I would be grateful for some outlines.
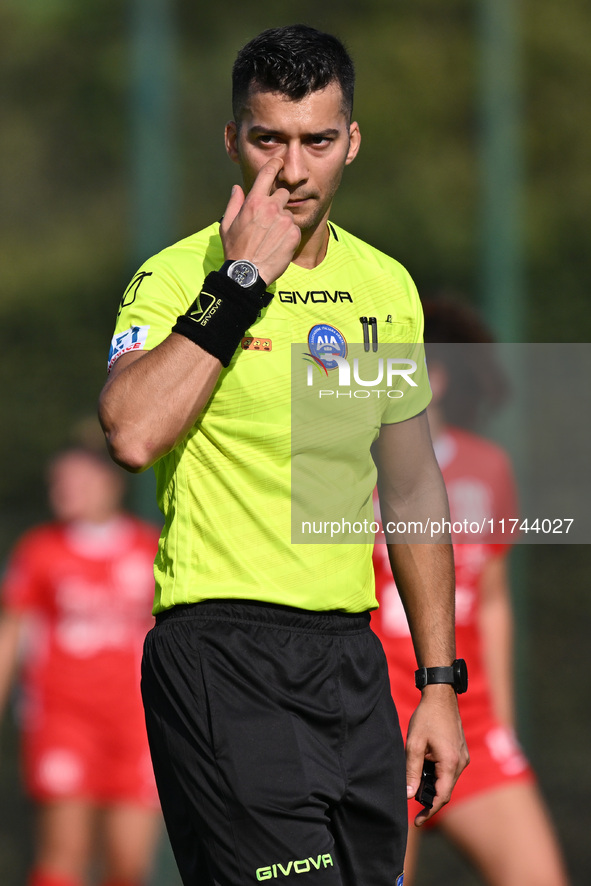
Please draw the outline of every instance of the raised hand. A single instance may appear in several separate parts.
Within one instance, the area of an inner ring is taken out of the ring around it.
[[[269,285],[285,271],[292,259],[300,241],[301,233],[286,205],[289,198],[289,191],[284,188],[273,189],[276,178],[283,165],[281,158],[272,158],[260,169],[251,189],[246,197],[240,186],[234,185],[220,228],[225,257],[232,260],[247,259],[256,265],[263,280]]]

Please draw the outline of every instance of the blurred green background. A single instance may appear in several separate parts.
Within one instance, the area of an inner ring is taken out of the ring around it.
[[[352,51],[358,74],[355,114],[364,136],[360,156],[346,174],[332,214],[336,222],[402,261],[424,294],[444,290],[483,309],[501,341],[589,342],[591,330],[588,289],[591,272],[591,120],[588,107],[591,76],[591,11],[587,0],[408,0],[242,2],[227,0],[223,5],[157,0],[2,0],[0,7],[1,124],[0,331],[3,430],[0,441],[0,559],[25,527],[47,516],[42,473],[47,457],[66,440],[71,424],[95,409],[119,299],[134,270],[151,252],[210,223],[222,214],[237,172],[223,152],[223,126],[230,117],[230,69],[238,49],[263,28],[300,21],[338,34]],[[574,883],[588,884],[591,871],[587,802],[591,779],[587,757],[591,728],[589,697],[589,545],[529,547],[519,558],[519,651],[522,733],[559,831]],[[0,882],[5,886],[22,885],[32,840],[29,807],[19,788],[16,737],[10,720],[3,727],[0,755]],[[434,837],[427,839],[420,883],[477,883],[460,859]],[[176,884],[165,852],[154,882]],[[155,45],[144,22],[149,11],[160,17]],[[508,10],[507,31],[495,31],[494,14]]]

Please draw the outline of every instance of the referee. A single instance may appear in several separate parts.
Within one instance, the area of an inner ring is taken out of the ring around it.
[[[298,499],[344,503],[359,525],[372,520],[371,493],[378,478],[384,523],[448,519],[446,492],[433,453],[425,411],[431,395],[422,360],[403,360],[407,372],[397,389],[389,387],[398,362],[382,359],[380,390],[352,357],[357,342],[368,359],[401,342],[417,349],[422,341],[422,314],[416,290],[406,271],[395,261],[337,226],[328,216],[345,167],[357,157],[361,130],[352,119],[354,68],[348,53],[335,37],[298,25],[264,31],[239,52],[232,71],[233,120],[224,131],[227,154],[240,167],[242,186],[234,186],[222,220],[157,254],[139,270],[124,293],[109,356],[109,377],[100,398],[100,416],[113,459],[134,473],[153,465],[165,523],[155,564],[155,625],[144,648],[142,687],[153,765],[168,831],[184,886],[226,886],[302,877],[303,886],[388,886],[402,882],[407,825],[406,800],[417,792],[425,758],[435,762],[436,794],[420,821],[430,818],[447,800],[468,758],[456,703],[452,555],[446,539],[418,545],[405,538],[392,539],[390,559],[409,619],[419,668],[423,685],[407,740],[407,757],[390,693],[384,653],[368,622],[376,604],[371,557],[373,538],[292,543],[292,511]],[[298,434],[291,381],[301,370],[311,388],[323,378],[318,420]],[[352,437],[334,431],[355,396],[363,403],[363,422],[349,422]],[[341,390],[352,364],[358,389]]]

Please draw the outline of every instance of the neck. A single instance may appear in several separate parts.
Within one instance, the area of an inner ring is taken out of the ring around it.
[[[114,511],[110,509],[107,511],[100,509],[80,516],[66,522],[71,526],[91,530],[95,529],[99,530],[103,527],[107,527],[115,524],[121,515],[119,511]]]
[[[329,240],[328,217],[327,215],[318,226],[308,231],[302,231],[302,236],[298,247],[292,260],[294,264],[298,265],[307,269],[312,269],[318,266],[322,262],[326,255]]]

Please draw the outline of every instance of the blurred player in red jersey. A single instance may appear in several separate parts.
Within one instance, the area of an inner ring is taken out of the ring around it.
[[[2,586],[3,612],[0,621],[0,711],[4,709],[17,663],[22,658],[22,730],[25,783],[38,811],[36,858],[28,886],[81,886],[96,855],[95,835],[100,824],[102,873],[104,886],[140,886],[148,876],[159,829],[160,815],[147,742],[139,688],[140,661],[143,638],[153,623],[150,615],[154,584],[152,570],[158,540],[158,529],[120,511],[123,488],[122,472],[103,453],[78,446],[57,454],[48,467],[49,500],[56,521],[29,530],[18,542],[10,558]]]
[[[466,856],[490,886],[566,886],[568,881],[561,855],[532,770],[516,739],[512,673],[512,616],[506,557],[511,546],[497,534],[487,542],[465,533],[453,535],[456,576],[456,654],[468,661],[469,691],[457,697],[471,761],[456,786],[451,800],[425,827],[436,827]],[[426,348],[433,398],[427,412],[435,450],[447,487],[452,521],[496,521],[518,516],[514,482],[509,458],[499,446],[454,423],[470,427],[477,423],[481,411],[503,399],[506,388],[490,349],[491,337],[477,316],[467,307],[445,300],[424,303]],[[402,732],[406,735],[418,692],[414,685],[415,656],[402,604],[393,580],[386,544],[376,544],[374,551],[377,596],[381,607],[372,614],[372,626],[382,641],[388,660],[392,692],[399,714]],[[422,807],[413,799],[409,803],[409,838],[405,863],[405,886],[413,886],[420,832],[412,823]]]

